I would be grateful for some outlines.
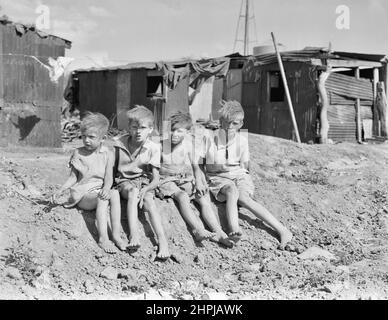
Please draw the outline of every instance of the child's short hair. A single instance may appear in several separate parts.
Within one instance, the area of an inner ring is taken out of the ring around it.
[[[153,126],[154,124],[154,117],[153,112],[144,106],[140,105],[134,105],[136,106],[128,111],[127,112],[128,123],[135,122],[139,122],[139,120],[146,120],[149,126]]]
[[[179,113],[174,114],[170,117],[171,129],[174,130],[180,128],[184,128],[188,130],[190,130],[193,124],[192,121],[191,115],[188,113],[183,113],[179,112]]]
[[[220,119],[224,119],[227,121],[232,121],[240,117],[244,118],[244,111],[241,105],[238,101],[231,101],[233,100],[228,101],[222,100],[220,103],[221,107],[219,111],[220,115]]]
[[[95,113],[87,111],[84,115],[81,122],[80,127],[80,129],[82,133],[92,128],[98,130],[98,131],[102,136],[107,134],[109,129],[109,124],[110,126],[109,120],[103,114],[99,113]]]

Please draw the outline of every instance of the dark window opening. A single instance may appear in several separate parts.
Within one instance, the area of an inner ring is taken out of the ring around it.
[[[147,97],[162,97],[163,95],[163,77],[161,76],[150,76],[148,77],[147,78]]]
[[[270,102],[280,102],[284,101],[285,92],[283,83],[280,72],[278,71],[272,71],[268,73],[269,79],[269,92]]]
[[[360,72],[360,78],[363,78],[373,80],[373,69],[371,68],[369,69],[361,69]],[[352,70],[348,70],[337,72],[340,74],[346,75],[350,76],[355,77],[355,71],[353,68]]]

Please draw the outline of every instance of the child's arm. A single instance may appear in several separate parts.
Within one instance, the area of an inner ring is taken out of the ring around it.
[[[249,161],[245,161],[247,162],[242,162],[240,163],[240,167],[242,167],[242,168],[247,170],[248,172],[249,170]]]
[[[110,198],[110,189],[112,188],[113,182],[113,172],[114,160],[115,160],[113,151],[109,151],[111,152],[108,152],[108,156],[107,163],[105,169],[105,174],[104,178],[103,187],[99,194],[99,197],[103,200],[109,200]]]
[[[146,193],[149,191],[153,190],[158,187],[160,180],[159,168],[152,166],[152,179],[150,182],[150,184],[141,189],[139,195],[139,205],[141,209],[143,205],[143,200]]]
[[[208,188],[204,173],[200,166],[198,164],[194,163],[192,163],[192,167],[195,179],[195,185],[198,192],[202,196],[206,194],[208,190]]]
[[[242,146],[242,151],[240,161],[240,167],[249,171],[249,163],[250,157],[249,150],[248,139],[244,139],[241,148]]]
[[[52,195],[50,201],[55,204],[57,203],[57,199],[55,199],[65,192],[68,189],[72,187],[77,181],[77,175],[74,169],[72,167],[69,178],[66,181],[60,188],[59,190]]]

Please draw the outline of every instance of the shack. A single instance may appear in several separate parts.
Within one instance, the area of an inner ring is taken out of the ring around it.
[[[71,49],[71,42],[62,38],[47,34],[38,30],[32,25],[28,26],[18,23],[13,23],[4,17],[0,19],[0,146],[17,145],[43,147],[61,147],[61,109],[63,101],[63,82],[62,75],[66,62],[65,49]]]
[[[220,100],[227,97],[241,100],[242,88],[242,69],[245,58],[237,54],[218,58],[198,60],[186,60],[163,62],[130,63],[126,65],[113,67],[82,69],[73,72],[66,96],[72,97],[71,104],[81,112],[86,111],[101,112],[111,120],[112,125],[120,130],[127,129],[126,111],[138,104],[145,106],[154,112],[156,128],[161,132],[163,131],[163,121],[176,112],[190,112],[194,121],[201,120],[218,119],[218,110]]]
[[[377,89],[378,85],[387,91],[387,59],[385,55],[329,51],[323,48],[306,48],[302,50],[281,52],[281,55],[289,88],[300,137],[302,142],[327,142],[329,138],[334,141],[361,141],[381,135],[382,130],[380,113],[376,105]],[[275,52],[250,57],[243,68],[242,103],[246,113],[245,128],[252,132],[289,139],[295,139],[295,133]]]

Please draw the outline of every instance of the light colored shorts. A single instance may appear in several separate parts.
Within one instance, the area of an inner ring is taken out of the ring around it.
[[[157,189],[156,194],[160,199],[162,199],[172,197],[177,193],[182,191],[186,193],[187,193],[190,198],[190,199],[195,198],[196,191],[195,186],[194,179],[190,181],[184,180],[182,181],[178,180],[170,181],[163,183],[163,180]]]
[[[232,185],[236,186],[240,194],[247,194],[252,197],[253,197],[255,187],[252,179],[250,175],[246,173],[236,176],[228,177],[213,175],[208,175],[209,189],[217,201],[221,202],[225,202],[226,200],[225,196],[221,192],[220,194],[221,189],[228,185]]]

